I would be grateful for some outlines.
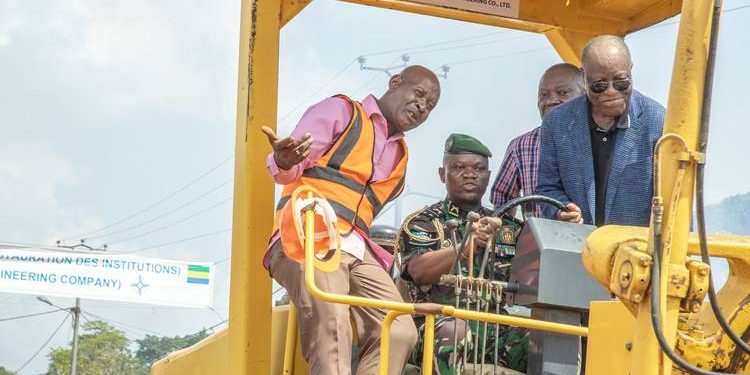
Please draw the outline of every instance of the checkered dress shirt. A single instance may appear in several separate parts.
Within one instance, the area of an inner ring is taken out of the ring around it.
[[[538,127],[515,138],[509,144],[505,156],[493,185],[490,199],[496,209],[510,200],[520,196],[533,194],[536,186],[539,155],[540,131],[542,127]],[[534,206],[533,216],[541,217],[541,212]],[[527,217],[531,213],[527,206],[525,214]]]

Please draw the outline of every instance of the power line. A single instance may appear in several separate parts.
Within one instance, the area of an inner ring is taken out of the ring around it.
[[[63,325],[68,319],[68,315],[66,315],[59,325],[49,337],[34,353],[23,365],[14,372],[18,373],[24,369],[49,343],[55,336]]]
[[[494,44],[502,42],[506,42],[523,39],[533,38],[538,36],[538,34],[529,34],[525,35],[521,35],[509,38],[500,39],[488,41],[462,45],[446,47],[442,48],[423,51],[410,52],[411,55],[424,54],[447,51],[458,49],[474,47],[483,45]]]
[[[219,319],[224,319],[224,316],[220,314],[217,310],[210,306],[209,305],[209,310],[213,312]]]
[[[115,328],[122,331],[128,341],[132,343],[136,343],[137,341],[138,340],[143,338],[137,336],[141,335],[143,334],[139,334],[129,331],[123,327],[113,327]],[[85,323],[89,323],[92,321],[82,313],[81,318],[87,322]],[[133,337],[128,337],[128,335],[130,335]]]
[[[160,247],[167,246],[175,244],[189,241],[210,236],[233,230],[231,228],[224,229],[199,235],[194,236],[181,239],[173,241],[147,247],[139,249],[132,251],[122,252],[125,254],[131,254],[140,252]]]
[[[454,39],[446,41],[426,44],[404,48],[375,52],[361,55],[358,57],[370,57],[408,51],[416,51],[412,53],[428,53],[433,51],[417,51],[426,48],[440,46],[470,40],[474,40],[490,36],[505,34],[511,30],[503,30],[503,31],[487,33],[463,38]],[[278,125],[283,122],[311,99],[313,98],[332,82],[342,74],[353,64],[358,60],[355,58],[346,63],[341,69],[310,95],[300,102],[291,110],[282,116],[277,122]],[[370,84],[377,76],[377,74],[358,89],[352,92],[358,92]],[[487,42],[484,44],[498,42],[497,40],[492,42]],[[463,48],[463,46],[459,46],[458,48]],[[512,38],[506,40],[512,40]],[[394,62],[398,60],[397,58]]]
[[[535,49],[516,52],[496,55],[489,56],[481,58],[471,59],[452,62],[444,64],[445,65],[452,66],[465,64],[494,59],[506,57],[510,57],[538,52],[551,49],[550,47],[539,48]]]
[[[156,233],[184,222],[188,220],[203,214],[227,202],[232,200],[232,196],[231,196],[218,202],[211,206],[173,222],[152,230],[136,235],[129,237],[116,240],[108,243],[110,245],[123,242],[129,241]]]
[[[149,329],[142,328],[125,323],[120,322],[109,318],[105,318],[92,313],[86,311],[82,311],[82,314],[87,315],[91,317],[124,327],[126,327],[151,334],[159,336],[167,336]]]
[[[116,231],[99,235],[89,237],[88,240],[99,238],[106,237],[130,231],[130,230],[138,228],[172,214],[192,204],[210,194],[218,190],[234,180],[234,177],[227,180],[212,188],[190,201],[172,210],[141,223]]]
[[[357,97],[361,96],[359,93],[372,83],[375,79],[379,77],[381,73],[379,72],[373,75],[370,80],[366,81],[366,82],[356,89],[352,91]],[[390,66],[392,65],[402,57],[398,56],[385,66]]]
[[[49,314],[58,312],[61,310],[49,310],[51,311],[47,311],[39,313],[16,316],[5,318],[0,318],[0,322],[11,321],[21,319],[38,316],[44,315],[48,315]],[[66,310],[62,310],[66,312],[68,311]]]
[[[505,34],[511,30],[505,30],[497,32],[499,31],[467,37],[456,39],[440,42],[426,44],[404,48],[376,52],[360,55],[366,57],[381,55],[404,52],[412,51],[424,48],[432,47],[454,43],[463,41],[479,39],[484,37],[496,35]]]
[[[235,155],[231,155],[212,167],[202,174],[176,190],[168,194],[168,195],[154,203],[130,215],[111,224],[106,225],[83,235],[64,238],[64,240],[79,237],[85,237],[113,227],[140,215],[145,212],[146,212],[168,200],[185,190],[202,179],[218,169],[233,158]]]
[[[41,244],[24,243],[18,242],[17,242],[0,240],[0,244],[5,245],[15,246],[30,247],[42,247],[46,245]]]
[[[228,319],[224,319],[224,320],[209,327],[205,328],[205,330],[207,330],[212,331],[219,326],[228,322]]]
[[[336,73],[321,86],[307,97],[297,104],[293,109],[289,111],[278,120],[277,123],[281,123],[292,114],[296,112],[302,106],[319,93],[332,82],[342,74],[351,66],[357,61],[357,59],[353,59],[346,64]]]

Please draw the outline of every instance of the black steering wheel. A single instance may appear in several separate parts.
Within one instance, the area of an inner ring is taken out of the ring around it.
[[[497,209],[493,211],[492,216],[499,218],[506,214],[509,210],[518,205],[529,203],[542,203],[549,204],[559,209],[567,212],[568,210],[566,206],[556,199],[541,195],[529,195],[523,196],[510,200]]]

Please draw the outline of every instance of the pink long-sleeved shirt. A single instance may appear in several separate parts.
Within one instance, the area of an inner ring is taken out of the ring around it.
[[[300,178],[304,170],[313,167],[318,160],[326,153],[334,142],[345,130],[352,116],[352,104],[341,98],[333,97],[324,100],[308,108],[291,134],[294,138],[301,138],[307,133],[311,134],[313,139],[308,157],[300,163],[287,170],[280,169],[276,164],[272,153],[267,156],[266,164],[271,177],[277,184],[288,184]],[[374,128],[373,181],[377,181],[388,177],[401,159],[406,154],[399,141],[404,135],[400,132],[389,137],[387,121],[381,112],[374,96],[368,95],[362,102],[365,113],[373,122]],[[359,259],[363,259],[366,246],[370,247],[378,260],[386,270],[390,269],[392,262],[392,255],[367,238],[362,237],[356,230],[341,238],[341,249]],[[269,243],[273,244],[280,238],[279,233],[274,233]],[[264,258],[264,263],[268,269],[268,255]]]

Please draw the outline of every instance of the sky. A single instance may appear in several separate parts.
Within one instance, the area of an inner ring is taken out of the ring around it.
[[[0,243],[54,245],[57,239],[71,245],[84,236],[92,247],[107,244],[109,251],[141,251],[141,255],[180,260],[219,262],[214,309],[190,309],[86,300],[81,303],[88,318],[102,317],[124,331],[132,341],[147,334],[184,335],[221,323],[227,318],[232,186],[240,0],[194,1],[0,0]],[[509,140],[540,124],[535,98],[538,79],[546,67],[561,61],[543,36],[326,0],[316,0],[282,30],[279,73],[279,134],[288,134],[306,107],[338,92],[360,99],[371,93],[379,97],[387,86],[385,73],[361,69],[356,57],[363,56],[367,67],[396,66],[407,53],[410,62],[438,70],[446,63],[451,69],[441,81],[443,97],[425,124],[407,135],[411,154],[406,191],[400,210],[392,208],[378,220],[389,224],[444,195],[437,173],[445,137],[457,130],[482,139],[494,154],[490,165],[496,171]],[[750,102],[743,78],[750,53],[742,36],[750,34],[750,0],[726,0],[726,9],[737,8],[723,18],[715,83],[713,115],[708,156],[706,195],[708,204],[729,196],[750,191],[750,175],[736,172],[749,132],[741,123],[746,122],[742,103]],[[61,312],[0,324],[0,344],[0,365],[15,371],[42,349],[19,374],[36,374],[45,370],[49,348],[67,345],[73,332],[67,321],[47,345],[42,346],[66,315]],[[666,105],[677,27],[673,19],[627,37],[634,61],[634,87]],[[1,318],[50,310],[31,296],[0,293]],[[49,298],[60,307],[73,306],[73,299]]]

